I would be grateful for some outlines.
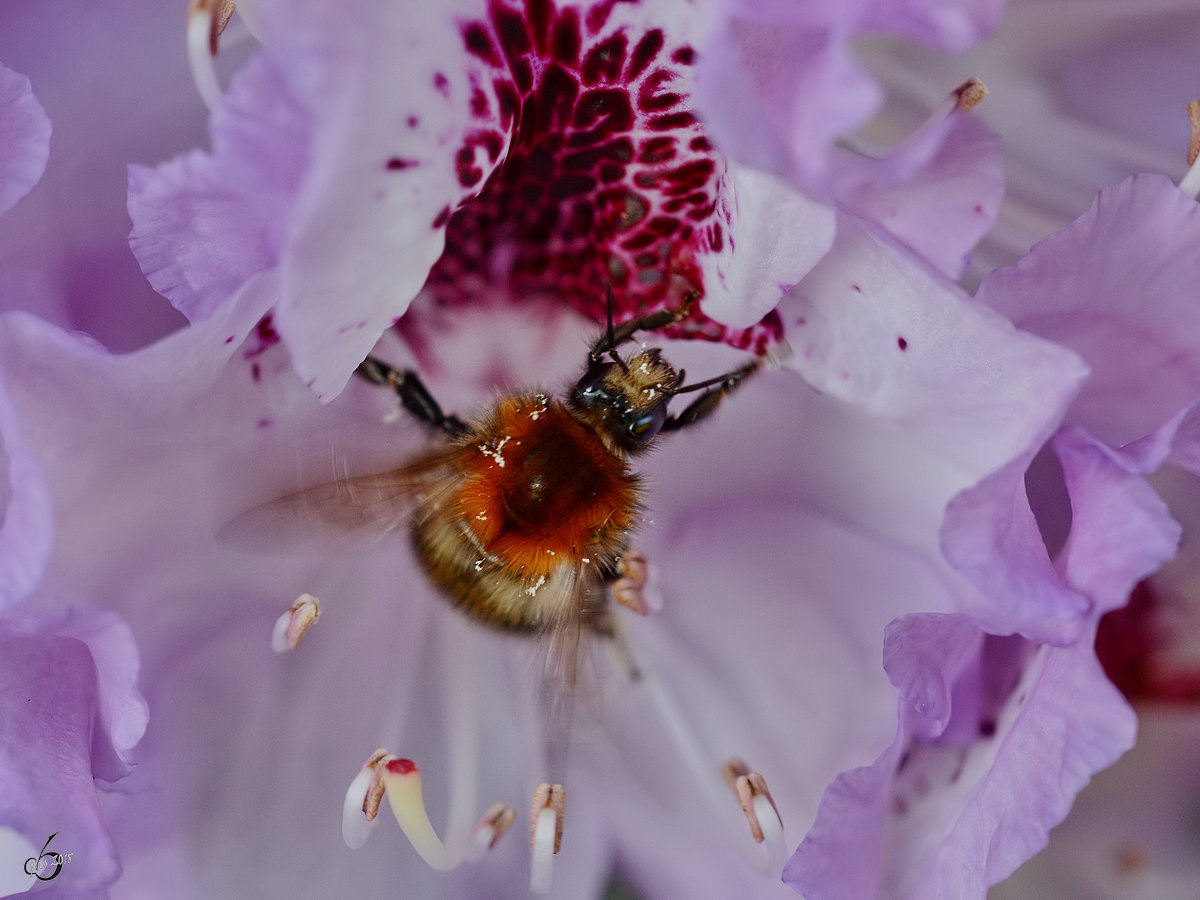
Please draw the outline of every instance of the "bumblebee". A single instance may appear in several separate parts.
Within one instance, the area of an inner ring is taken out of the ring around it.
[[[713,413],[722,398],[762,366],[761,358],[708,381],[686,385],[684,371],[676,371],[657,348],[644,348],[624,358],[619,350],[639,332],[657,330],[683,319],[690,304],[637,318],[614,328],[612,321],[590,348],[583,374],[561,399],[544,392],[502,393],[490,407],[468,422],[444,412],[414,371],[398,370],[370,356],[356,370],[361,377],[392,390],[406,410],[445,435],[445,444],[394,471],[348,480],[333,486],[343,499],[362,509],[388,510],[405,501],[412,505],[411,538],[420,564],[438,590],[468,616],[495,628],[516,632],[539,632],[574,625],[603,634],[610,632],[608,599],[612,585],[625,575],[625,597],[636,596],[642,567],[626,555],[643,509],[643,486],[629,461],[655,444],[661,435],[693,425]],[[676,415],[667,408],[674,397],[704,391]]]

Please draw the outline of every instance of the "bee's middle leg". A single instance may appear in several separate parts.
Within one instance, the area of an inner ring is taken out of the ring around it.
[[[437,402],[415,372],[411,370],[398,370],[379,360],[369,356],[356,368],[356,373],[370,382],[388,388],[394,392],[404,408],[417,418],[455,437],[466,433],[468,428],[457,416],[445,414]]]

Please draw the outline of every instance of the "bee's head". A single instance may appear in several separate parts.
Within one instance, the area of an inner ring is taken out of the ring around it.
[[[604,436],[625,452],[633,453],[645,449],[666,422],[668,403],[680,381],[679,374],[662,358],[660,349],[649,347],[624,360],[614,356],[612,361],[592,362],[583,376],[570,391],[569,400],[572,407]]]

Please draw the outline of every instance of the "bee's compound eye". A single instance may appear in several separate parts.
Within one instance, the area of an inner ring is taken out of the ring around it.
[[[603,386],[605,378],[614,367],[614,363],[601,363],[590,366],[583,376],[577,383],[573,392],[580,398],[593,398],[607,393]]]
[[[644,445],[656,435],[662,428],[666,418],[666,403],[659,403],[629,423],[628,432],[637,445]]]

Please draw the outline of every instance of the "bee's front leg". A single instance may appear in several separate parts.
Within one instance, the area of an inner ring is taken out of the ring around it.
[[[693,305],[700,296],[699,292],[690,293],[678,307],[661,310],[623,323],[619,326],[614,326],[612,318],[613,298],[611,286],[608,286],[607,326],[605,331],[594,343],[589,353],[589,362],[593,364],[599,363],[603,357],[631,339],[637,331],[653,331],[681,321],[689,314]]]
[[[663,424],[661,431],[666,432],[678,430],[697,423],[703,420],[713,413],[725,396],[737,388],[750,376],[762,368],[763,360],[758,359],[711,381],[713,386],[706,390],[679,413],[668,417]]]

